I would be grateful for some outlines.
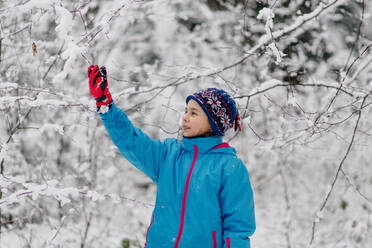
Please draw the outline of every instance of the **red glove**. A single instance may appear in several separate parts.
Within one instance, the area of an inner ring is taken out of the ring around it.
[[[90,90],[90,94],[95,98],[97,107],[101,107],[103,105],[108,105],[112,103],[112,97],[108,88],[107,75],[106,68],[103,66],[99,68],[97,65],[90,65],[88,69],[89,85]]]

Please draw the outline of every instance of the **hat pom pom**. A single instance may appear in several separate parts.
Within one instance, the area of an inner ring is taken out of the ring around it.
[[[236,132],[238,128],[240,132],[241,130],[242,132],[241,123],[240,114],[238,113],[235,119],[234,131],[235,130]]]

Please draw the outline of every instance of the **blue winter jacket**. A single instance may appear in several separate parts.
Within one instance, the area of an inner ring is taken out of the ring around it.
[[[223,248],[250,248],[250,236],[255,232],[255,222],[253,194],[247,170],[243,163],[236,155],[235,149],[222,142],[222,137],[184,138],[181,142],[173,138],[167,139],[163,142],[152,139],[137,128],[132,125],[125,113],[113,104],[108,112],[100,115],[111,138],[124,157],[153,180],[157,186],[156,202],[147,234],[145,247],[150,248]]]

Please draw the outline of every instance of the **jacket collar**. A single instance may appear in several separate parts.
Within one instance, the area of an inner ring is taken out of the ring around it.
[[[218,145],[222,143],[222,137],[212,136],[208,137],[204,137],[190,138],[183,137],[182,140],[182,144],[183,148],[187,151],[194,151],[194,147],[192,146],[196,145],[198,148],[198,152],[201,153],[205,153],[207,152]]]

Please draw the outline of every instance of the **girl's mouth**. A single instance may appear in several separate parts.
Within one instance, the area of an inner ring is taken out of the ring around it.
[[[191,128],[187,126],[182,126],[183,131],[184,130],[187,130]]]

